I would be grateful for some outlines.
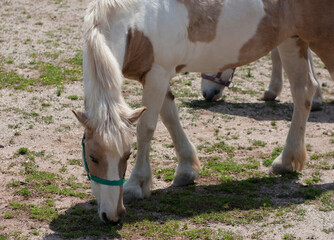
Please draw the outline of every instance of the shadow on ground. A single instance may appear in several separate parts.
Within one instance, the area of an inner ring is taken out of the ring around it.
[[[263,120],[268,120],[272,121],[285,120],[290,121],[292,117],[293,109],[293,103],[281,103],[278,101],[263,102],[245,103],[232,103],[226,102],[222,100],[215,102],[211,102],[204,100],[189,100],[185,99],[187,100],[182,100],[181,106],[196,109],[206,109],[213,112],[216,112],[233,116],[241,116],[255,119],[260,121]],[[334,123],[334,102],[325,102],[322,108],[322,110],[316,111],[310,113],[309,122],[319,122]]]
[[[85,236],[100,237],[105,236],[118,238],[120,236],[118,232],[126,226],[144,221],[150,221],[157,222],[162,224],[171,219],[176,220],[180,220],[198,217],[205,219],[209,222],[213,218],[226,224],[234,224],[243,223],[237,221],[245,221],[247,213],[251,213],[249,217],[251,222],[253,217],[261,217],[263,210],[268,211],[274,211],[280,207],[304,203],[305,201],[317,199],[324,193],[334,189],[334,184],[310,185],[306,186],[297,182],[298,178],[297,174],[278,177],[272,177],[252,178],[244,180],[227,182],[216,185],[194,185],[182,188],[170,187],[163,189],[153,191],[151,197],[147,199],[137,201],[127,206],[127,214],[121,225],[113,226],[102,223],[99,219],[97,213],[96,205],[87,202],[82,204],[78,204],[65,211],[65,213],[60,215],[50,223],[50,227],[56,234],[47,236],[44,239],[55,239],[56,235],[69,238],[76,238]],[[235,212],[243,212],[243,216],[239,220],[232,217]]]

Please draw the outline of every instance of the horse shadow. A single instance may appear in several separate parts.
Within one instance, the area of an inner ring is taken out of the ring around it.
[[[261,121],[264,120],[278,121],[282,120],[291,121],[293,112],[293,103],[282,103],[278,101],[259,102],[241,103],[232,103],[221,100],[215,102],[211,102],[204,100],[199,100],[181,99],[181,102],[180,106],[195,109],[205,109],[214,112],[228,115],[233,116],[239,116],[246,117]],[[330,102],[324,102],[321,110],[311,112],[308,120],[309,122],[330,123],[334,123],[334,102],[332,101]]]
[[[121,224],[114,226],[102,223],[97,215],[97,209],[96,202],[92,201],[78,204],[68,209],[62,214],[61,214],[50,223],[50,227],[55,233],[45,237],[46,240],[53,239],[57,236],[77,238],[84,236],[100,237],[103,236],[118,238],[122,237],[118,232],[125,226],[136,224],[139,227],[143,221],[148,221],[162,224],[170,220],[177,220],[192,219],[197,216],[208,221],[213,217],[226,224],[237,224],[239,219],[232,219],[235,212],[243,212],[247,211],[253,215],[249,219],[260,217],[266,209],[277,210],[281,207],[301,204],[307,201],[317,199],[323,194],[334,189],[334,183],[330,183],[314,185],[304,185],[298,182],[298,174],[289,174],[279,177],[272,177],[272,176],[232,181],[210,185],[193,185],[181,188],[171,186],[164,189],[153,190],[150,198],[136,201],[126,206],[127,213]]]

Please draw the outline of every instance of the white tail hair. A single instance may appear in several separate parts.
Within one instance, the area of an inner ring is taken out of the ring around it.
[[[85,79],[85,109],[88,120],[87,125],[96,131],[102,138],[105,144],[109,146],[113,146],[121,155],[124,151],[124,143],[129,142],[131,131],[131,127],[126,117],[132,111],[125,102],[121,93],[121,88],[123,81],[123,77],[121,69],[109,46],[107,45],[104,32],[111,26],[108,20],[111,13],[116,14],[115,10],[120,11],[127,8],[127,4],[132,1],[110,0],[95,0],[89,6],[85,17],[84,30],[84,34],[86,49],[86,66],[90,72],[89,79]]]

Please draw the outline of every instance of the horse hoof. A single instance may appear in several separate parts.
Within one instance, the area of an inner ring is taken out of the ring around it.
[[[263,98],[262,96],[261,100],[268,101],[274,101],[277,96],[277,94],[270,90],[266,90],[264,93]]]
[[[176,176],[175,177],[172,184],[173,186],[180,187],[191,185],[195,184],[194,183],[195,178],[185,174],[180,174]]]
[[[268,174],[284,174],[294,172],[293,166],[290,164],[283,164],[282,153],[274,160],[274,161],[271,167],[268,171]]]
[[[135,201],[139,199],[143,199],[143,196],[141,188],[139,186],[135,188],[134,187],[128,188],[125,186],[124,185],[123,202],[126,204],[128,204]]]
[[[290,173],[294,172],[292,168],[292,167],[283,166],[282,164],[276,163],[274,162],[270,169],[268,170],[268,174],[270,175],[275,174],[280,175],[288,173]]]
[[[143,199],[143,197],[133,192],[125,192],[123,195],[123,202],[126,204],[130,204],[130,203],[135,201],[139,199]]]

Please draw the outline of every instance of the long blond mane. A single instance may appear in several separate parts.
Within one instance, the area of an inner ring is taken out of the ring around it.
[[[109,46],[106,44],[105,33],[112,23],[108,21],[109,14],[117,14],[117,12],[125,11],[132,1],[110,0],[95,0],[89,6],[85,17],[84,28],[84,37],[86,49],[86,66],[89,74],[85,78],[85,108],[88,121],[87,125],[96,131],[102,137],[103,141],[107,146],[111,146],[115,148],[119,154],[123,153],[125,145],[128,143],[131,133],[131,127],[126,117],[131,113],[131,110],[125,102],[121,93],[121,88],[123,81],[123,77],[121,69]]]

